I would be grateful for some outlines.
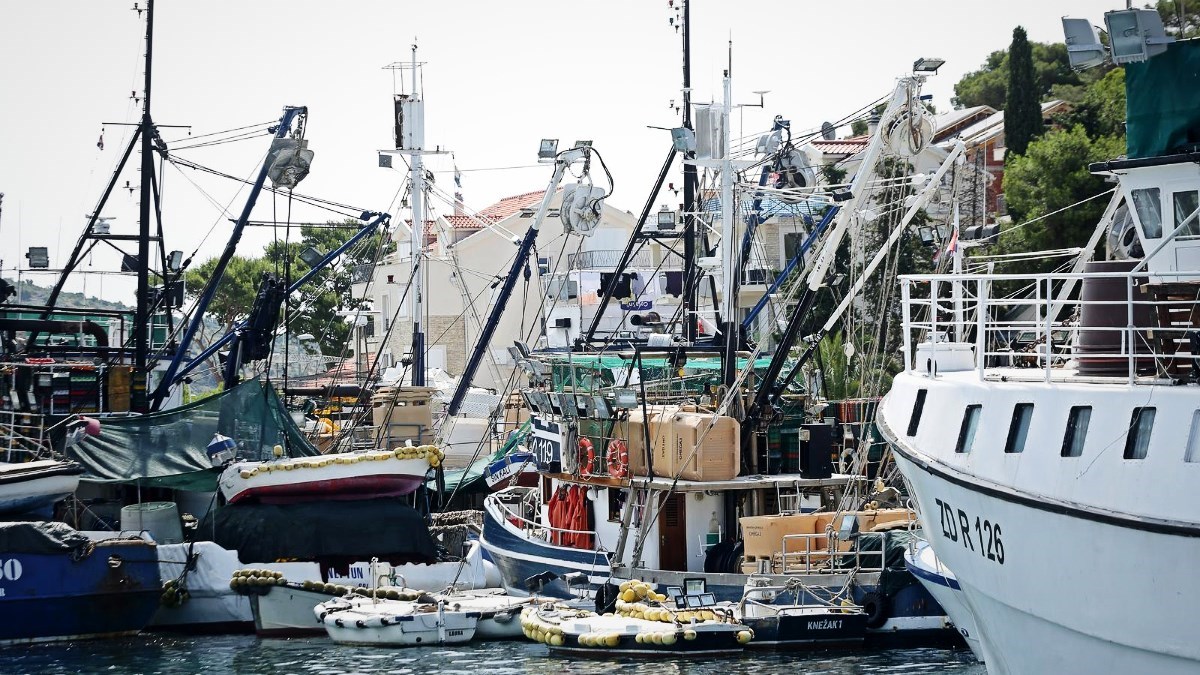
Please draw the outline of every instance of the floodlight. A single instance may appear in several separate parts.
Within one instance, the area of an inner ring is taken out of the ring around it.
[[[659,230],[672,230],[676,229],[677,221],[676,213],[665,205],[663,205],[658,212],[657,217],[657,225]]]
[[[1062,21],[1070,66],[1075,70],[1081,70],[1103,64],[1107,56],[1105,48],[1100,41],[1097,29],[1086,19],[1062,17]]]
[[[614,391],[614,405],[616,408],[631,409],[637,407],[638,404],[636,391],[630,389],[618,389]]]
[[[312,268],[317,267],[324,259],[326,256],[316,249],[310,246],[302,250],[299,254],[300,259]]]
[[[538,159],[554,159],[557,153],[557,149],[558,139],[541,139],[538,155]]]
[[[44,269],[49,268],[48,247],[30,247],[27,252],[26,256],[29,261],[29,267],[32,269]]]
[[[934,244],[934,231],[932,227],[925,225],[917,226],[917,231],[922,244],[926,246],[930,246]]]
[[[688,128],[680,127],[671,130],[672,140],[674,149],[679,152],[684,153],[694,152],[696,149],[696,137],[694,131]]]
[[[1105,21],[1108,31],[1113,64],[1121,64],[1146,61],[1150,57],[1166,52],[1166,44],[1176,41],[1172,38],[1166,37],[1161,18],[1157,11],[1152,9],[1129,9],[1106,12]]]
[[[916,59],[913,65],[913,72],[924,72],[936,74],[937,70],[946,63],[944,59],[936,58],[923,58]]]
[[[169,252],[167,263],[168,270],[174,273],[181,271],[183,256],[183,252],[179,250]]]
[[[589,148],[593,146],[593,140],[576,140],[573,146],[575,148],[581,148],[585,147]]]

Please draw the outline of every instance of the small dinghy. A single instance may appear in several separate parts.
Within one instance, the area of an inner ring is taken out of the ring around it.
[[[523,631],[519,617],[522,610],[535,602],[534,598],[510,596],[502,589],[481,589],[479,590],[457,590],[451,593],[433,595],[437,600],[445,602],[448,606],[456,611],[475,612],[479,614],[475,638],[485,640],[517,639],[522,636]]]
[[[528,638],[545,644],[553,650],[577,653],[610,654],[619,653],[657,654],[720,654],[741,652],[754,637],[753,630],[735,619],[732,607],[710,607],[695,609],[678,609],[665,606],[666,597],[651,590],[647,583],[622,582],[615,613],[600,614],[559,604],[531,606],[522,610],[522,626]]]
[[[473,639],[476,633],[481,611],[454,610],[450,603],[423,595],[419,600],[394,600],[377,597],[348,596],[318,604],[313,612],[332,640],[340,644],[398,647],[466,643]]]

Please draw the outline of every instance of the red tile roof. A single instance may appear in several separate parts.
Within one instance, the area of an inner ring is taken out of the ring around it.
[[[870,137],[866,135],[844,139],[828,140],[813,140],[810,145],[826,154],[838,154],[851,155],[866,149],[870,141]]]
[[[452,230],[477,230],[496,223],[517,213],[523,209],[538,204],[543,198],[546,191],[542,190],[503,198],[498,202],[485,208],[473,216],[462,214],[446,215],[445,219]],[[432,236],[434,225],[432,221],[426,223],[425,232],[427,238]]]

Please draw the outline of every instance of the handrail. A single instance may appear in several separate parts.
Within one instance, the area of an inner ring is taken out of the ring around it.
[[[1081,357],[1110,366],[1124,361],[1115,375],[1134,385],[1151,363],[1157,376],[1170,376],[1172,368],[1200,356],[1188,350],[1200,327],[1191,318],[1200,302],[1200,284],[1196,284],[1197,297],[1157,297],[1152,294],[1156,285],[1199,280],[1200,272],[1066,272],[1031,275],[1009,274],[956,274],[905,275],[901,277],[903,340],[909,371],[924,365],[915,361],[917,350],[926,349],[932,354],[949,349],[948,335],[975,335],[965,341],[973,347],[974,368],[981,379],[989,367],[1030,367],[1039,369],[1043,380],[1049,383],[1055,370]],[[1125,291],[1123,298],[1064,301],[1055,284],[1088,279],[1115,280]],[[1098,325],[1080,325],[1079,316],[1084,307],[1124,308],[1122,326],[1111,322]],[[995,282],[1018,282],[1031,289],[1028,296],[1009,298],[991,297]],[[956,315],[947,309],[954,300],[946,287],[959,287],[962,313],[948,320],[938,316]],[[1023,309],[1025,314],[1001,320],[1000,313]],[[1096,338],[1086,345],[1078,344],[1082,330]],[[1174,320],[1160,309],[1166,307],[1177,311]],[[928,297],[918,297],[914,291],[928,288]],[[1144,286],[1150,291],[1143,296],[1137,289]]]

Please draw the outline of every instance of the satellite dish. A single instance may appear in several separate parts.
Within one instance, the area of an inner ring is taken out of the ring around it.
[[[1062,17],[1063,28],[1070,66],[1075,70],[1082,70],[1103,64],[1106,58],[1106,50],[1100,41],[1097,29],[1086,19]]]
[[[835,133],[836,129],[832,123],[826,121],[821,126],[821,135],[823,139],[828,141],[835,140]]]
[[[605,189],[582,183],[565,186],[563,193],[562,204],[560,210],[560,218],[566,231],[585,236],[590,236],[599,224],[605,195]]]

